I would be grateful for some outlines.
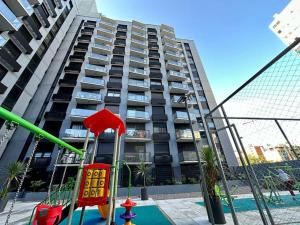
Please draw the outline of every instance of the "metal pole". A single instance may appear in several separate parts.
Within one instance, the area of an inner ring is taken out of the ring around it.
[[[234,128],[236,135],[238,139],[243,152],[247,163],[249,168],[250,168],[251,172],[258,190],[261,200],[262,201],[266,211],[269,219],[272,225],[274,225],[275,224],[271,213],[269,208],[266,202],[263,194],[261,190],[260,185],[256,176],[255,172],[249,159],[242,141],[237,129],[234,123],[232,126]]]
[[[108,212],[107,223],[105,224],[109,225],[111,224],[113,212],[114,203],[113,200],[113,194],[115,182],[115,177],[116,165],[117,157],[118,145],[119,137],[118,132],[119,134],[119,129],[118,127],[115,131],[115,139],[114,146],[113,159],[111,169],[110,185],[109,190],[109,207]]]
[[[195,147],[196,154],[199,168],[201,180],[203,185],[202,187],[200,183],[200,189],[203,190],[204,198],[207,205],[208,216],[212,225],[215,225],[214,216],[213,218],[213,213],[212,209],[208,192],[207,187],[206,181],[204,173],[204,170],[201,163],[201,156],[198,150],[198,149],[197,145],[193,128],[192,123],[190,116],[189,110],[188,109],[187,98],[184,98],[185,102],[185,105],[187,112],[189,122],[192,133],[193,142]]]
[[[113,195],[113,199],[114,205],[113,203],[112,219],[112,224],[116,224],[115,221],[115,207],[117,195],[118,183],[119,170],[119,166],[120,150],[121,140],[119,137],[118,143],[119,141],[118,145],[117,158],[116,170],[115,175],[115,186]]]
[[[212,144],[212,148],[215,154],[217,163],[219,168],[222,179],[222,181],[227,198],[233,221],[235,225],[239,225],[239,224],[235,211],[232,201],[229,189],[227,184],[227,180],[222,166],[222,162],[221,162],[219,154],[213,140],[212,133],[211,135],[210,131],[208,132],[211,139]],[[209,127],[208,124],[207,119],[205,119],[205,124],[206,122],[207,127]]]
[[[98,145],[98,137],[94,136],[94,144],[91,157],[90,160],[90,164],[93,164],[94,162],[94,160],[96,153]],[[81,212],[80,218],[79,225],[82,225],[83,224],[83,220],[85,211],[85,206],[83,206]]]
[[[232,128],[230,127],[234,126],[229,124],[229,120],[226,117],[226,115],[223,111],[225,118],[226,123],[228,127],[228,128],[233,140],[235,146],[241,161],[243,168],[245,169],[246,175],[249,181],[250,187],[252,191],[255,201],[257,207],[263,223],[264,225],[268,225],[268,221],[267,221],[264,213],[259,201],[254,185],[253,185],[251,177],[247,168],[247,166],[245,162],[237,141],[233,132]]]
[[[85,157],[86,153],[86,150],[88,145],[89,139],[90,129],[87,129],[84,145],[83,150],[82,149],[83,154],[80,160],[80,166],[79,164],[77,175],[74,189],[71,203],[69,211],[67,225],[71,225],[72,223],[72,218],[75,205],[75,204],[77,200],[78,193],[80,185],[81,178],[82,176],[82,172],[84,164]]]
[[[278,120],[275,119],[275,123],[276,123],[281,132],[288,144],[291,149],[291,150],[295,156],[298,161],[299,159],[298,154],[296,152],[289,140],[281,126],[278,121]]]

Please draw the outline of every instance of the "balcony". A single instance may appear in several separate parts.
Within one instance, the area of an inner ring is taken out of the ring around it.
[[[148,78],[148,74],[147,71],[146,71],[142,69],[134,68],[130,67],[129,70],[129,78],[145,79]]]
[[[100,44],[96,44],[92,45],[92,52],[98,54],[111,54],[112,50],[112,47],[110,46],[108,46]]]
[[[148,65],[148,61],[147,59],[131,56],[130,57],[130,65],[136,67],[145,67]]]
[[[122,88],[122,81],[121,80],[119,81],[108,81],[107,84],[107,88],[118,90],[121,90]]]
[[[14,15],[18,17],[25,16],[31,16],[34,11],[30,3],[26,0],[20,0],[16,1],[8,0],[4,0],[4,1],[7,5],[12,11]],[[2,6],[1,7],[2,9]]]
[[[69,56],[70,63],[71,62],[80,63],[84,62],[85,56],[85,54],[79,54],[82,52],[74,52],[74,54]]]
[[[171,37],[171,36],[164,35],[163,38],[163,43],[166,44],[164,43],[169,43],[174,45],[177,44],[177,41],[175,37]]]
[[[179,61],[167,60],[166,64],[166,68],[169,70],[180,70],[184,67],[183,66],[182,62]]]
[[[165,105],[166,104],[166,100],[163,98],[158,98],[152,97],[151,102],[152,105]]]
[[[107,44],[112,45],[113,39],[111,38],[99,35],[96,35],[95,38],[95,43],[98,44]]]
[[[112,164],[113,156],[112,154],[99,154],[101,155],[97,155],[95,159],[95,163],[99,163]]]
[[[166,36],[175,38],[174,30],[168,29],[170,28],[165,28],[161,27],[161,34],[162,36]]]
[[[50,112],[46,112],[44,116],[45,120],[50,121],[63,121],[65,118],[66,114],[65,112],[53,111],[48,111]]]
[[[181,97],[182,96],[176,95],[175,95],[171,97],[171,103],[172,107],[177,108],[185,108],[185,103],[183,102],[178,102]]]
[[[179,142],[193,142],[192,131],[190,129],[186,129],[184,130],[176,130],[176,141]],[[200,141],[201,137],[200,136],[200,132],[198,131],[194,131],[194,133],[196,141]]]
[[[189,122],[188,116],[187,112],[176,111],[173,116],[173,119],[174,123],[188,124]],[[196,118],[194,114],[190,113],[190,115],[192,122],[196,121]]]
[[[104,28],[112,30],[116,29],[116,25],[115,21],[109,19],[107,20],[102,20],[99,22],[99,26]]]
[[[177,52],[181,50],[175,43],[175,45],[173,44],[165,43],[163,47],[164,47],[164,51],[166,52],[167,51],[172,51]]]
[[[150,86],[149,88],[149,83],[145,81],[141,80],[137,80],[129,79],[128,82],[128,90],[131,91],[145,91],[149,90]]]
[[[77,80],[76,79],[64,78],[59,80],[59,85],[62,87],[75,87],[77,83]]]
[[[91,76],[106,76],[108,73],[108,71],[106,67],[99,66],[90,64],[86,64],[85,67],[85,74]]]
[[[172,155],[169,155],[165,154],[163,155],[154,155],[154,163],[157,164],[168,164],[173,162],[173,160]]]
[[[139,48],[131,47],[130,50],[130,55],[131,55],[143,58],[147,57],[147,51],[148,50]]]
[[[147,44],[146,41],[142,41],[135,39],[131,39],[131,46],[133,47],[145,49],[147,48]]]
[[[184,73],[179,72],[170,70],[167,75],[168,77],[168,81],[185,81],[186,79],[186,77]]]
[[[179,156],[179,160],[180,164],[181,164],[197,163],[198,162],[196,152],[194,151],[183,151],[181,152],[180,152],[178,156]]]
[[[153,81],[150,86],[150,90],[153,92],[163,92],[164,90],[164,85],[160,84],[153,84]]]
[[[91,36],[87,35],[82,35],[78,37],[77,40],[79,43],[90,43],[91,39]]]
[[[134,31],[140,33],[146,33],[146,29],[145,25],[139,22],[135,21],[133,21],[132,24],[132,31]]]
[[[62,139],[69,142],[84,142],[87,132],[87,130],[79,129],[66,129],[63,135],[63,137]],[[90,140],[93,140],[94,136],[93,133],[90,133],[89,136]]]
[[[125,139],[126,142],[146,142],[151,141],[150,131],[148,130],[139,130],[129,129],[127,128]]]
[[[88,22],[84,22],[84,27],[87,28],[95,28],[96,26],[96,22],[94,21],[86,21]]]
[[[127,164],[133,165],[137,165],[143,162],[146,164],[151,164],[151,154],[150,152],[142,153],[127,153],[125,152],[124,156],[124,160],[125,160]]]
[[[131,38],[137,39],[143,41],[147,40],[146,39],[146,34],[145,33],[135,32],[137,31],[132,31],[131,36],[133,37]]]
[[[97,29],[96,27],[97,34],[100,35],[111,38],[115,36],[114,35],[115,32],[111,30],[99,27]]]
[[[51,160],[51,157],[35,157],[33,158],[32,167],[34,169],[43,169],[47,168],[50,164]]]
[[[90,53],[88,56],[88,59],[90,64],[101,65],[107,65],[109,62],[109,58],[110,57],[99,54],[94,53]]]
[[[81,87],[84,89],[98,89],[96,90],[103,88],[104,88],[105,84],[105,81],[103,79],[99,79],[87,77],[82,77],[81,81],[80,79]]]
[[[170,134],[166,132],[161,132],[157,133],[153,133],[152,137],[153,139],[153,141],[162,142],[169,141],[170,139]]]
[[[106,103],[111,103],[118,104],[122,101],[121,100],[120,96],[105,96],[104,101]]]
[[[169,87],[170,93],[174,93],[185,94],[189,92],[189,90],[188,85],[181,83],[174,82],[170,82]]]
[[[79,43],[75,46],[74,47],[74,51],[77,52],[84,52],[84,53],[88,51],[88,45],[90,44],[84,43]]]
[[[79,91],[78,93],[77,91],[75,98],[77,103],[84,104],[97,104],[101,103],[101,94],[97,94],[88,92]]]
[[[168,121],[168,118],[166,114],[160,113],[153,113],[151,117],[152,117],[152,121],[159,122],[164,122]]]
[[[92,36],[94,31],[94,29],[92,28],[85,28],[81,30],[81,34]]]
[[[132,93],[128,93],[127,98],[127,105],[136,106],[142,106],[149,105],[150,103],[150,101],[148,97],[143,95],[134,94]]]
[[[127,114],[126,119],[127,122],[148,122],[150,121],[150,117],[148,112],[139,111],[133,110],[127,110]]]
[[[180,52],[172,51],[165,51],[165,59],[170,60],[180,60],[182,55]]]
[[[76,122],[81,122],[86,118],[97,112],[97,110],[78,109],[74,108],[75,109],[72,109],[70,113],[70,117],[71,121]]]
[[[54,102],[58,102],[67,103],[71,101],[72,97],[71,95],[61,94],[63,93],[56,93],[58,94],[53,94],[52,99]]]

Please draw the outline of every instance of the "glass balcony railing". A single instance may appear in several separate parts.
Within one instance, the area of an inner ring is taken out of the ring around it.
[[[149,83],[145,81],[139,80],[137,80],[129,79],[128,82],[129,85],[141,87],[149,88]]]
[[[145,27],[136,25],[132,25],[133,28],[145,31],[147,29]]]
[[[108,58],[110,57],[99,54],[94,53],[90,53],[89,57],[100,60],[104,61],[108,61],[110,59]]]
[[[141,45],[145,45],[146,47],[146,42],[135,39],[130,40],[135,43],[137,43]]]
[[[151,162],[151,153],[149,152],[147,153],[125,153],[125,161],[128,163],[134,163],[149,162],[147,163]]]
[[[150,131],[148,130],[139,130],[127,128],[126,135],[127,138],[133,138],[150,139]]]
[[[178,46],[170,43],[165,43],[164,47],[165,46],[167,48],[169,48],[179,51],[180,49]]]
[[[117,26],[115,25],[117,24],[109,22],[102,20],[98,23],[101,25],[101,24],[113,27]]]
[[[80,109],[75,109],[77,108],[73,109],[72,108],[70,115],[72,117],[78,117],[85,118],[92,115],[93,114],[97,112],[97,110]]]
[[[177,119],[184,120],[188,120],[188,116],[187,112],[176,111],[174,114],[174,118]],[[193,113],[190,113],[190,116],[191,120],[195,120],[196,117],[195,116]]]
[[[183,65],[182,62],[178,61],[168,60],[167,63],[173,65],[180,67],[184,66]]]
[[[146,35],[145,34],[134,31],[132,31],[132,35],[135,35],[140,36],[146,38]]]
[[[182,96],[175,95],[171,97],[171,102],[175,103],[179,103],[179,101],[181,97]],[[184,104],[184,102],[181,103]]]
[[[147,96],[134,94],[130,93],[128,93],[128,97],[127,95],[128,100],[132,101],[145,102],[145,103],[149,102],[149,98]]]
[[[114,39],[110,38],[100,35],[96,35],[95,38],[103,40],[108,42],[112,42],[113,40]]]
[[[185,79],[186,78],[185,74],[180,72],[174,71],[169,71],[168,75],[169,73],[169,76],[174,76]]]
[[[147,50],[142,49],[133,47],[131,47],[130,50],[133,51],[143,54],[147,55],[145,54],[147,54]]]
[[[13,29],[18,30],[21,26],[22,24],[17,18],[14,14],[7,6],[3,1],[0,1],[0,13],[2,16],[3,17],[8,21],[13,28]]]
[[[138,62],[143,64],[147,64],[147,59],[137,57],[131,56],[130,55],[130,60],[133,61]]]
[[[80,81],[81,83],[95,85],[100,86],[104,86],[105,82],[103,79],[99,79],[88,77],[82,77],[81,81]]]
[[[97,31],[100,31],[111,34],[115,33],[111,30],[100,27],[99,28],[98,26]]]
[[[179,155],[179,161],[182,162],[197,162],[197,156],[195,151],[182,151]]]
[[[167,51],[169,50],[165,51],[165,54],[167,54],[171,55],[175,57],[181,57],[181,55],[179,52],[171,51]]]
[[[78,93],[77,91],[76,98],[91,100],[100,101],[101,101],[101,94],[92,93],[88,92],[79,91]]]
[[[176,130],[176,138],[179,139],[192,139],[192,131],[189,129],[185,129],[187,130]],[[196,139],[200,139],[200,135],[199,131],[194,131],[194,134]]]
[[[93,47],[103,49],[109,51],[111,51],[113,49],[109,46],[107,46],[99,44],[94,44]]]
[[[150,118],[149,114],[150,113],[141,111],[133,110],[127,110],[127,118],[133,118],[140,119],[149,120]]]
[[[87,130],[79,129],[66,129],[63,136],[65,137],[63,138],[85,138],[86,136]],[[93,133],[90,132],[89,137],[92,138],[94,137]]]
[[[18,0],[19,4],[21,4],[24,9],[25,9],[29,16],[30,15],[34,12],[34,11],[30,3],[26,0]]]
[[[172,82],[171,81],[170,86],[173,88],[181,89],[188,90],[189,90],[189,89],[188,85],[182,83]]]
[[[90,64],[86,64],[85,67],[85,69],[94,70],[94,71],[103,72],[103,73],[107,72],[107,71],[106,67],[99,66]]]
[[[7,41],[1,34],[0,37],[0,47],[3,47]]]
[[[140,74],[143,75],[147,75],[147,72],[146,71],[142,69],[134,68],[130,67],[129,70],[129,72],[134,73]]]

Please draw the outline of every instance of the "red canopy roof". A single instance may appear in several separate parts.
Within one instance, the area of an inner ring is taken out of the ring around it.
[[[119,127],[118,135],[120,136],[125,133],[125,127],[124,123],[121,118],[113,113],[109,110],[108,109],[104,109],[86,118],[83,122],[85,127],[90,129],[91,132],[95,134],[96,138],[97,137],[105,130],[109,128],[111,128],[115,130]]]

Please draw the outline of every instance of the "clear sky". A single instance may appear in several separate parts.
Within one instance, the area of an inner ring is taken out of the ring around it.
[[[162,0],[97,0],[98,11],[111,18],[122,20],[137,20],[145,23],[154,24],[159,24],[163,23],[171,26],[175,28],[175,36],[194,40],[196,44],[209,80],[218,103],[222,100],[256,72],[285,47],[277,37],[272,33],[268,27],[273,19],[273,14],[280,11],[288,4],[289,0],[253,0],[249,1],[243,0]]]

